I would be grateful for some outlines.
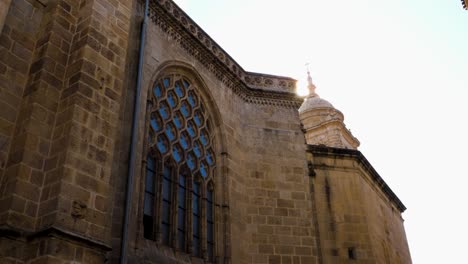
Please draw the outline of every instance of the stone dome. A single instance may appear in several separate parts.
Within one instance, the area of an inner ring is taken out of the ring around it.
[[[307,96],[303,103],[300,107],[299,109],[299,113],[301,113],[305,112],[309,110],[320,108],[334,108],[332,104],[326,100],[321,98],[317,95],[313,95],[313,96]]]
[[[308,84],[309,94],[305,99],[303,103],[298,110],[300,119],[304,130],[306,143],[312,145],[324,145],[328,147],[351,149],[357,149],[360,143],[358,139],[354,137],[344,123],[344,115],[329,102],[327,100],[323,99],[315,92],[316,88],[312,81],[309,71],[308,73]]]

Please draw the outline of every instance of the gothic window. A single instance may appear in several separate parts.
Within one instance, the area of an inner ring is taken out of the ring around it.
[[[146,160],[144,196],[143,221],[144,237],[187,253],[212,261],[215,255],[214,200],[214,169],[216,165],[213,142],[213,137],[210,114],[206,110],[203,99],[198,92],[198,87],[186,77],[176,74],[171,74],[158,79],[151,90],[147,137],[148,151]]]

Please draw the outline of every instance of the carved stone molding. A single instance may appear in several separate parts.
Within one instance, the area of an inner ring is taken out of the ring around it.
[[[292,78],[258,73],[247,72],[236,62],[207,34],[183,11],[175,4],[170,0],[152,0],[150,4],[150,18],[162,31],[166,33],[171,40],[177,43],[185,50],[199,61],[221,81],[245,101],[249,103],[280,106],[291,108],[298,108],[304,100],[295,94],[295,85],[296,81]]]

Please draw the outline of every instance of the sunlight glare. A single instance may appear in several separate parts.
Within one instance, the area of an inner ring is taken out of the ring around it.
[[[300,96],[307,96],[309,93],[307,86],[307,82],[304,78],[300,78],[296,83],[296,94]]]

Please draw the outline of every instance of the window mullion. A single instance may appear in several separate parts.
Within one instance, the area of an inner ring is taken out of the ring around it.
[[[156,189],[154,209],[155,213],[154,227],[155,231],[155,238],[157,242],[158,243],[162,243],[162,237],[161,226],[160,224],[162,220],[162,196],[163,172],[163,164],[161,158],[160,158],[156,161],[157,167],[155,174],[155,191]]]
[[[187,217],[186,221],[187,245],[186,245],[188,250],[187,250],[189,254],[193,254],[193,232],[192,228],[193,224],[192,225],[193,217],[193,205],[192,207],[193,199],[193,176],[192,178],[191,175],[187,179],[187,197],[186,210]]]
[[[177,248],[177,224],[178,202],[178,180],[179,168],[175,166],[172,170],[171,179],[171,185],[172,191],[171,189],[172,201],[171,205],[170,232],[170,246],[176,248]]]

